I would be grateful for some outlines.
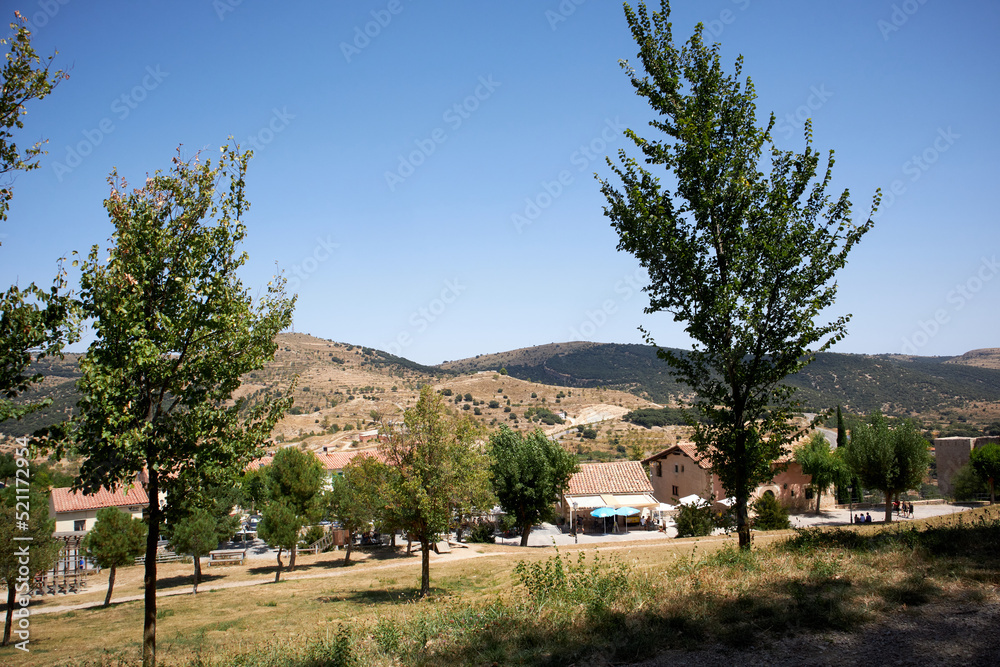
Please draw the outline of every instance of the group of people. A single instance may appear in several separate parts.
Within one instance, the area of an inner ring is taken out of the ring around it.
[[[914,507],[912,503],[894,501],[894,511],[898,516],[906,518],[913,518]]]
[[[858,524],[867,523],[872,523],[872,518],[869,512],[864,514],[858,513],[854,519],[854,523]]]

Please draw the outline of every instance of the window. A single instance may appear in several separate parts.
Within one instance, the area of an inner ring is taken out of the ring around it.
[[[812,488],[808,486],[805,492],[805,499],[810,500],[814,498],[814,492]]]
[[[676,497],[679,497],[679,490],[678,486],[674,485],[672,487],[672,495]]]
[[[659,477],[663,476],[662,475],[662,462],[658,462],[656,466],[656,475]]]
[[[684,465],[681,465],[681,470],[680,470],[683,474],[684,470]]]
[[[675,464],[674,469],[675,467],[675,473],[678,473],[679,471],[679,466]]]
[[[82,532],[86,530],[86,520],[74,520],[74,526],[73,530],[77,532]]]

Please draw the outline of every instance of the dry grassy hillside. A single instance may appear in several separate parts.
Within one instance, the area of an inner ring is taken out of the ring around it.
[[[1000,348],[986,348],[984,349],[972,350],[962,355],[949,360],[944,363],[955,364],[960,364],[970,366],[993,369],[1000,369]]]

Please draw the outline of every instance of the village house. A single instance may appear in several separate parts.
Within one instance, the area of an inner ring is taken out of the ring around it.
[[[342,475],[342,471],[355,456],[366,455],[380,456],[375,449],[339,451],[330,452],[327,447],[323,447],[321,451],[311,452],[321,463],[326,473],[326,478],[324,482],[324,489],[331,490],[334,477]],[[251,461],[246,470],[257,470],[270,464],[273,460],[273,455],[268,455]]]
[[[639,510],[654,510],[660,505],[653,493],[654,489],[641,463],[637,461],[617,461],[605,463],[581,464],[579,471],[572,476],[557,506],[557,511],[563,520],[568,523],[578,516],[590,524],[595,521],[591,516],[592,511],[601,507],[621,508],[630,506]],[[630,519],[635,522],[639,522],[639,515]]]
[[[55,519],[55,533],[88,532],[96,523],[98,511],[106,507],[115,507],[140,520],[149,503],[147,492],[138,482],[126,488],[119,487],[113,490],[101,489],[95,493],[85,495],[67,488],[52,488],[49,500],[49,516]]]
[[[699,453],[695,445],[689,442],[681,442],[644,459],[642,463],[649,466],[653,494],[660,502],[676,504],[678,499],[693,495],[715,502],[717,507],[721,508],[729,504],[718,476],[713,473],[708,459]],[[792,460],[790,455],[781,458],[775,465],[776,471],[774,477],[767,483],[759,485],[752,494],[751,503],[765,493],[777,498],[784,507],[796,511],[815,509],[816,500],[810,485],[811,477],[803,473],[800,465]],[[826,493],[821,496],[820,507],[832,507],[837,503],[834,494]]]

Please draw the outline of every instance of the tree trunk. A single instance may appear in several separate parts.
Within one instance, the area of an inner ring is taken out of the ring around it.
[[[748,497],[744,496],[742,498],[738,492],[736,506],[736,518],[739,547],[742,550],[749,550],[751,546],[751,537],[748,513]]]
[[[892,498],[892,492],[887,490],[885,493],[885,523],[891,523],[892,519],[892,509],[893,505]]]
[[[275,579],[275,584],[279,581],[281,569],[282,569],[283,565],[281,558],[283,547],[279,547],[279,550],[277,554],[277,567]]]
[[[990,498],[990,503],[991,505],[995,504],[995,481],[993,477],[989,478]]]
[[[116,566],[112,565],[110,569],[108,589],[104,603],[104,607],[109,606],[112,596],[113,588],[115,580],[116,574]]]
[[[201,578],[200,556],[196,555],[193,555],[194,563],[194,577],[193,594],[197,594],[198,585],[199,585]]]
[[[348,530],[348,535],[346,547],[345,551],[344,566],[348,566],[353,542],[353,531]]]
[[[524,547],[528,546],[528,543],[530,532],[533,526],[531,523],[527,523],[522,529],[521,539],[520,546]]]
[[[158,472],[152,464],[152,456],[147,455],[148,492],[149,504],[149,515],[144,578],[144,618],[143,641],[143,667],[156,667],[155,644],[156,622],[156,592],[157,570],[156,554],[159,537],[159,527],[161,519],[161,511],[158,495]]]
[[[429,562],[430,544],[428,539],[425,537],[420,540],[422,554],[421,575],[421,587],[419,595],[421,597],[425,597],[429,592]]]
[[[16,601],[16,586],[14,580],[8,580],[7,583],[8,592],[7,597],[7,607],[5,624],[2,642],[0,642],[0,645],[5,646],[9,644],[12,625],[13,614]]]
[[[289,570],[290,572],[294,571],[296,555],[297,545],[291,547],[290,552]]]
[[[822,494],[820,490],[817,489],[816,494],[817,495],[816,510],[817,515],[821,513],[821,498]]]

